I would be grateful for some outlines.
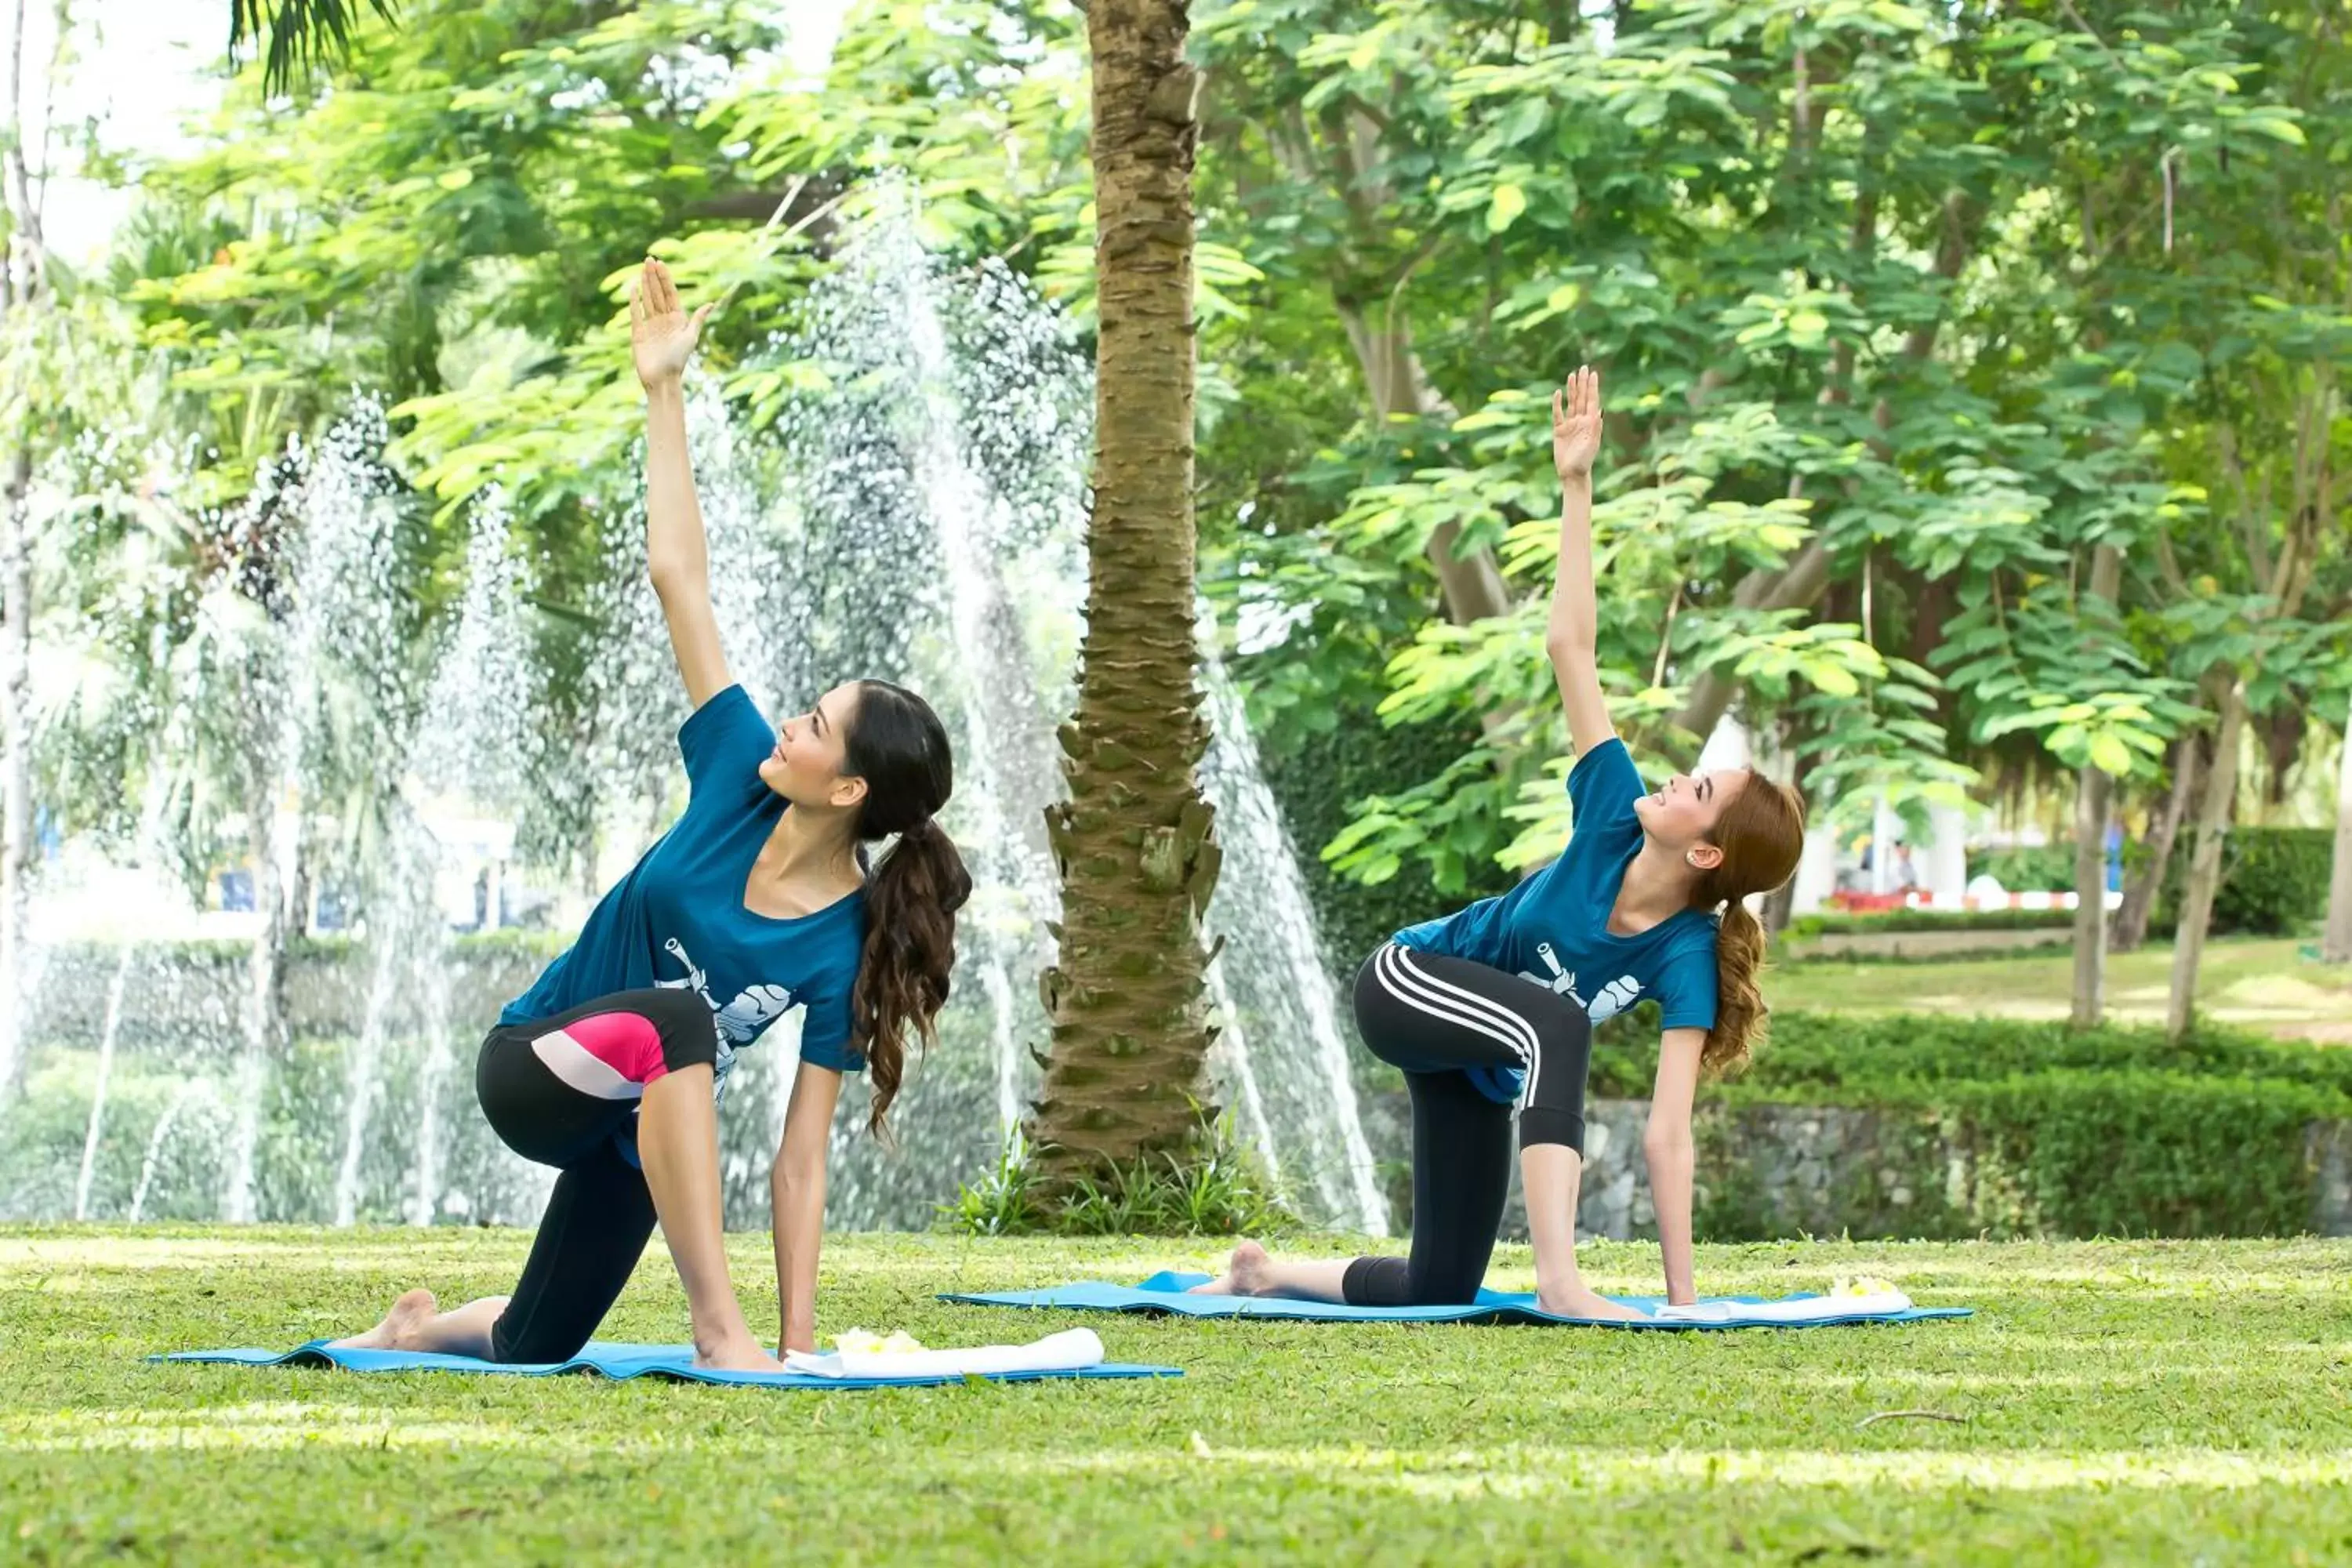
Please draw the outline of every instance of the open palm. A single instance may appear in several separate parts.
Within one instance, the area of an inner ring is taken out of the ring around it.
[[[680,307],[676,288],[665,265],[649,258],[643,265],[638,284],[631,298],[632,343],[635,364],[642,384],[648,387],[679,379],[698,341],[699,331],[711,308],[706,304],[689,317]]]
[[[1552,435],[1556,470],[1561,481],[1589,477],[1601,443],[1601,408],[1598,372],[1585,365],[1570,375],[1562,388],[1554,393],[1552,400]]]

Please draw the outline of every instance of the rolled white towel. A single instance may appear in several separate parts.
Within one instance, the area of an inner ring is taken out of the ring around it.
[[[917,1376],[990,1375],[1023,1372],[1072,1372],[1101,1364],[1106,1358],[1099,1337],[1090,1329],[1079,1328],[1058,1332],[1024,1345],[996,1345],[906,1352],[840,1351],[821,1354],[793,1351],[786,1358],[787,1370],[820,1376],[854,1379]]]
[[[1865,1293],[1832,1294],[1806,1299],[1754,1303],[1717,1301],[1685,1306],[1661,1305],[1652,1314],[1659,1321],[1701,1324],[1737,1322],[1794,1324],[1834,1321],[1896,1313],[1911,1309],[1913,1302],[1902,1290],[1891,1287]]]

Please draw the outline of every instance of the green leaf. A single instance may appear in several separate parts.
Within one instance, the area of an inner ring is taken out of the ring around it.
[[[2131,772],[2133,762],[2129,748],[2113,733],[2101,732],[2093,736],[2088,748],[2090,761],[2094,766],[2113,776],[2120,777]]]
[[[2292,120],[2267,114],[2244,116],[2239,122],[2243,128],[2273,138],[2286,144],[2299,147],[2307,145],[2307,138],[2301,126]]]
[[[1517,184],[1505,183],[1495,185],[1486,219],[1486,229],[1491,234],[1499,234],[1507,230],[1525,211],[1527,203],[1524,189]]]
[[[1819,689],[1832,696],[1851,697],[1857,695],[1861,689],[1859,681],[1843,667],[1831,664],[1816,664],[1807,667],[1807,679]]]

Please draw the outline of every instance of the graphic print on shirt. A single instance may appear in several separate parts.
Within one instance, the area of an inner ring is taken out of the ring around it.
[[[709,990],[707,972],[696,965],[681,942],[677,937],[665,940],[664,949],[681,963],[688,972],[683,979],[672,980],[655,979],[655,986],[666,989],[691,988],[712,1009],[721,1038],[729,1044],[746,1044],[756,1038],[772,1021],[793,1005],[793,994],[785,986],[763,984],[751,985],[722,1007]]]
[[[1626,974],[1608,983],[1590,1000],[1577,989],[1577,973],[1563,968],[1550,942],[1538,943],[1537,954],[1551,973],[1549,978],[1528,971],[1519,971],[1519,977],[1542,984],[1557,994],[1565,994],[1583,1007],[1591,1022],[1597,1024],[1615,1016],[1638,999],[1643,989],[1639,982]]]
[[[794,1003],[793,995],[788,987],[765,984],[751,985],[722,1008],[709,991],[707,972],[695,963],[682,942],[675,937],[665,940],[663,947],[687,969],[686,976],[674,980],[654,979],[656,989],[691,989],[712,1009],[718,1038],[713,1077],[723,1086],[739,1045],[747,1045]]]

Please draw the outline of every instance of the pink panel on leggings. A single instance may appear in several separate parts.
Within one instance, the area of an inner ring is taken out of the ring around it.
[[[667,1073],[659,1034],[654,1023],[635,1013],[615,1012],[588,1016],[567,1025],[562,1031],[593,1056],[607,1064],[632,1083],[649,1084]]]

